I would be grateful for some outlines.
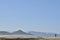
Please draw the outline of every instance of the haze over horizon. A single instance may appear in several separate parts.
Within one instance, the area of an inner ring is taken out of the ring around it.
[[[59,33],[60,35],[60,30],[59,32],[60,28],[60,0],[0,0],[0,31],[9,31],[10,32],[15,31],[20,29],[24,31],[32,31],[45,32],[55,33]]]

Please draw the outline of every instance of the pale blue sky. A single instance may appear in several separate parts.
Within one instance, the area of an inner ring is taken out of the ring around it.
[[[21,29],[25,31],[33,31],[46,32],[59,33],[60,33],[60,0],[0,0],[0,31],[11,31],[9,32]]]

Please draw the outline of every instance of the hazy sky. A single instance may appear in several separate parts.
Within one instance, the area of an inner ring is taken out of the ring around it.
[[[0,31],[11,31],[9,32],[13,31],[21,29],[21,30],[26,31],[33,31],[46,32],[59,33],[60,33],[60,0],[0,0]]]

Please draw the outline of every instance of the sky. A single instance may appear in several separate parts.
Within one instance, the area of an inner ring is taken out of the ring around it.
[[[60,33],[59,29],[60,31],[60,0],[0,0],[0,31],[9,31],[10,32],[18,30],[22,30],[28,32],[26,31],[31,31],[44,32],[56,33]]]

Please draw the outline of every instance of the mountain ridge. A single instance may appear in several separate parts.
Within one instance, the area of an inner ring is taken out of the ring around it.
[[[42,37],[56,37],[54,36],[59,37],[60,37],[60,34],[52,33],[41,32],[37,32],[33,31],[25,32],[21,30],[16,30],[18,31],[10,32],[12,33],[5,31],[0,31],[0,35],[29,35]]]
[[[35,36],[46,37],[60,37],[60,34],[55,33],[51,33],[41,32],[30,31],[29,33],[30,33]]]
[[[32,35],[21,30],[18,30],[13,32],[4,31],[0,31],[0,35],[22,35],[20,34],[28,35]]]

